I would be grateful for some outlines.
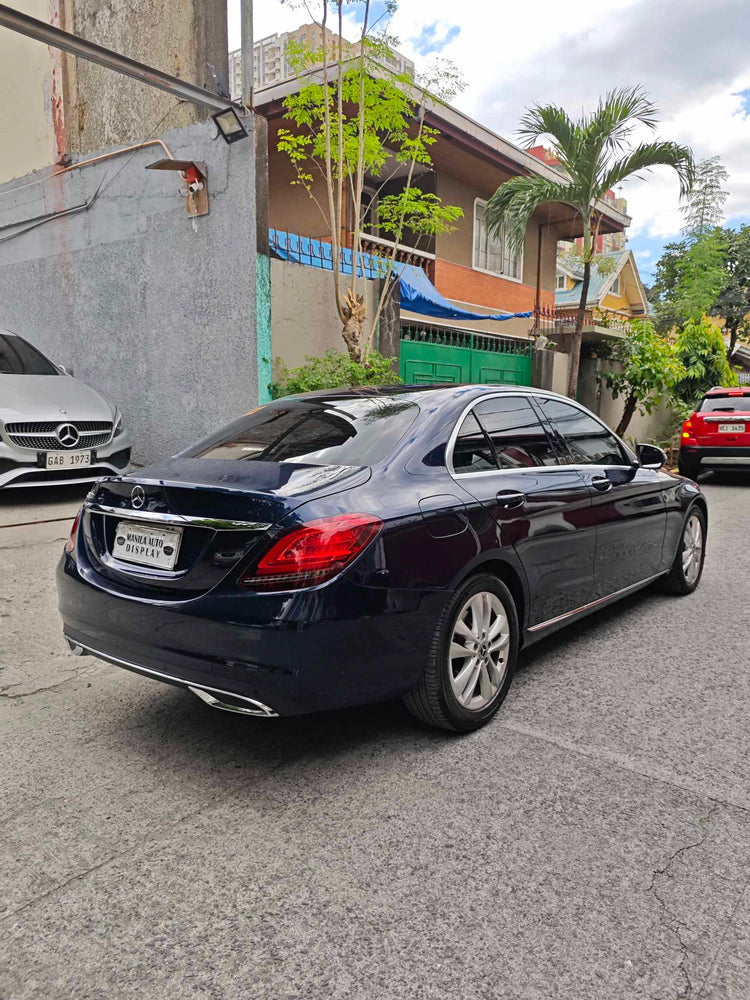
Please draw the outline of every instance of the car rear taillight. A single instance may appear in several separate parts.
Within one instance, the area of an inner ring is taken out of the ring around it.
[[[254,590],[273,591],[311,587],[327,581],[339,573],[357,557],[373,540],[382,528],[382,519],[366,514],[345,514],[311,521],[278,539],[260,560],[255,568],[249,570],[241,576],[239,583]]]
[[[76,544],[78,531],[83,508],[78,511],[72,526],[69,537],[64,546],[65,552],[70,554],[74,551]]]
[[[697,419],[697,414],[694,413],[691,418],[685,421],[682,426],[681,439],[681,444],[697,444],[695,437],[695,431],[693,421]]]

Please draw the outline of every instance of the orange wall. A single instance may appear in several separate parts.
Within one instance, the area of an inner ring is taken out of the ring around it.
[[[448,261],[438,257],[435,262],[435,286],[447,298],[463,303],[469,303],[494,309],[512,312],[526,311],[534,308],[536,292],[535,286],[507,280]],[[541,305],[554,308],[554,292],[543,289],[541,293]]]

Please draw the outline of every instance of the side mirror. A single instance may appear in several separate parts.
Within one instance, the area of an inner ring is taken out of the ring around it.
[[[667,456],[665,452],[657,446],[644,443],[636,444],[636,450],[639,462],[642,468],[657,470],[663,468],[667,461]]]

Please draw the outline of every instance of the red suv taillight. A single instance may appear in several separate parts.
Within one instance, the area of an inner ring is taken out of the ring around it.
[[[311,521],[277,540],[254,568],[249,570],[240,577],[239,583],[254,590],[273,591],[311,587],[327,581],[339,573],[356,558],[379,533],[382,526],[382,519],[366,514],[345,514]]]
[[[681,437],[681,443],[684,445],[697,445],[697,442],[695,438],[695,431],[693,425],[693,420],[697,419],[697,414],[693,414],[691,418],[687,420],[683,423]]]
[[[68,540],[66,542],[64,548],[66,553],[72,553],[75,549],[80,521],[83,510],[82,507],[78,512],[73,523]]]

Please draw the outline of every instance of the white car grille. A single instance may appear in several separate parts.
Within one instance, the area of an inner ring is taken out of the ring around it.
[[[108,443],[112,437],[113,425],[111,421],[60,421],[58,422],[19,422],[6,424],[5,431],[12,443],[19,447],[35,450],[51,451],[93,448]],[[62,444],[56,431],[62,427],[66,428],[65,441],[74,440],[72,444]],[[75,432],[70,435],[70,427]]]

